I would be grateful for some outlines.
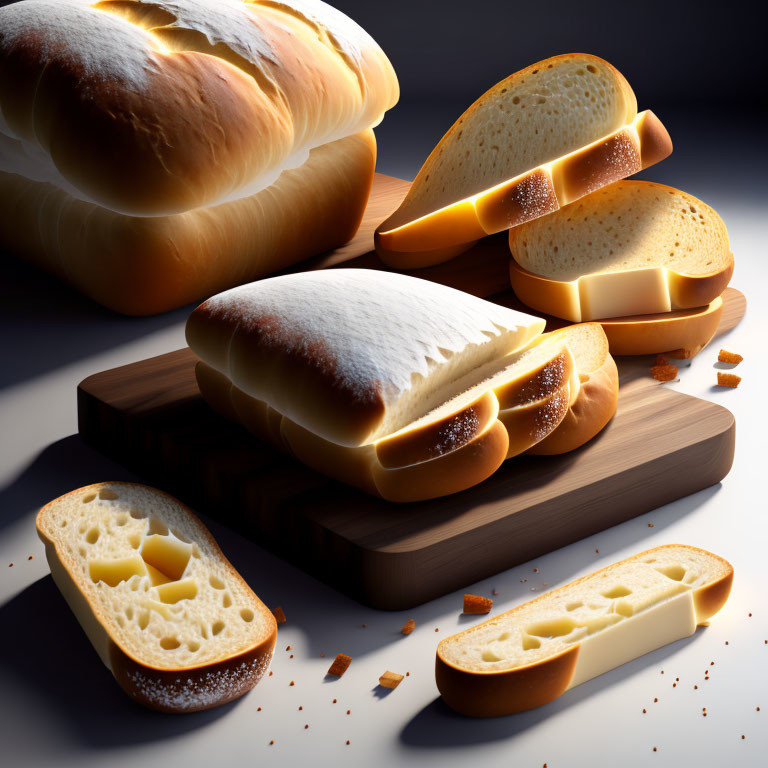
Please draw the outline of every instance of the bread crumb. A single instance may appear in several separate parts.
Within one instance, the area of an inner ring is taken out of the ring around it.
[[[269,676],[272,676],[273,675],[273,671],[271,670],[270,669]]]
[[[699,688],[697,687],[699,686],[695,685],[693,686],[694,690],[696,690]]]
[[[406,673],[406,677],[410,676],[410,674],[408,670]]]
[[[745,739],[745,735],[742,734],[741,737],[742,741],[743,740]]]
[[[660,670],[660,674],[664,674],[664,670]]]
[[[657,355],[656,359],[654,363],[654,367],[663,366],[669,365],[668,364],[668,360],[662,355]]]
[[[289,686],[294,686],[295,684],[295,683],[292,679],[292,682],[291,680]]]
[[[401,630],[401,634],[408,635],[414,631],[415,627],[415,619],[409,619],[404,625]]]
[[[281,606],[277,606],[272,612],[278,624],[286,623],[286,617],[284,612]]]
[[[657,752],[657,748],[655,745],[653,748],[654,753],[655,752]]]
[[[288,651],[292,650],[292,646],[290,645],[289,644],[286,648],[286,651]]]
[[[257,711],[262,711],[262,707],[260,705],[257,709]]]
[[[324,658],[325,656],[325,654],[324,653],[320,653],[320,658]]]
[[[31,554],[28,558],[29,561],[33,560],[34,556],[32,555]]]
[[[654,379],[660,382],[667,382],[676,379],[678,374],[678,369],[675,365],[655,365],[651,367],[651,373]]]
[[[348,715],[350,715],[351,711],[352,710],[347,710],[346,713]]]
[[[488,614],[491,610],[493,606],[493,599],[471,594],[464,594],[463,611],[466,614]]]
[[[294,654],[290,654],[289,658],[292,659],[294,658]]]
[[[647,712],[646,708],[642,708],[644,709],[642,710],[643,714],[647,713]]]
[[[718,386],[733,388],[738,387],[742,379],[738,376],[734,374],[721,372],[717,372],[717,382]]]
[[[498,592],[495,588],[494,590],[493,588],[492,593],[494,596],[498,595]]]
[[[14,564],[12,561],[10,564],[9,562],[9,567],[13,567],[14,565]]]
[[[346,743],[346,745],[350,745],[350,740],[347,740]]]
[[[648,527],[651,528],[655,527],[655,524],[653,523],[648,523]]]
[[[337,699],[335,697],[332,701],[332,703],[335,703],[333,704],[337,703]]]
[[[752,612],[748,613],[748,617],[752,617],[752,613],[750,613]]]
[[[658,698],[654,698],[654,703],[657,703],[658,702]]]
[[[366,628],[367,626],[366,622],[365,624],[364,622],[362,625],[362,628]]]
[[[339,653],[328,670],[327,674],[341,677],[347,670],[351,662],[351,657],[343,653]]]
[[[725,641],[725,645],[729,645],[729,641]]]
[[[439,632],[439,628],[435,628],[435,630],[434,630],[436,633]]]
[[[379,679],[379,684],[383,687],[390,689],[395,689],[400,683],[403,680],[404,676],[387,670]]]
[[[758,705],[756,708],[756,711],[760,712],[758,711],[760,711],[760,707]]]
[[[533,570],[534,573],[539,573],[539,568],[537,567],[536,566]]]
[[[309,728],[309,725],[307,724],[305,724],[304,728],[307,729]]]
[[[599,548],[597,548],[596,547],[595,551],[598,555],[599,553]]]
[[[271,745],[274,745],[274,740],[272,740],[268,743]]]
[[[303,706],[301,704],[298,708],[300,712],[301,711],[303,710]]]
[[[718,355],[718,361],[730,364],[738,364],[743,361],[743,356],[737,353],[734,353],[721,349]]]

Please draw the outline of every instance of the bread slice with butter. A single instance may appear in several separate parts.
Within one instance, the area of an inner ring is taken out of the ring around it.
[[[636,97],[623,75],[606,61],[588,54],[576,53],[552,57],[527,67],[495,85],[465,111],[430,154],[398,209],[377,228],[375,239],[377,251],[386,264],[396,268],[424,267],[444,261],[467,249],[475,240],[551,213],[585,195],[662,160],[673,151],[667,130],[650,110],[638,113]]]
[[[36,522],[54,580],[105,665],[128,695],[147,707],[168,712],[190,712],[218,706],[245,694],[256,685],[270,664],[276,640],[276,620],[224,556],[208,530],[190,510],[169,495],[146,486],[123,482],[105,482],[82,487],[50,502],[40,510]]]
[[[667,545],[648,550],[602,569],[443,640],[437,648],[436,681],[442,697],[450,707],[466,715],[481,717],[511,714],[547,704],[571,688],[657,648],[692,634],[724,605],[732,586],[733,568],[727,561],[709,552],[687,545]]]
[[[723,294],[735,267],[725,223],[712,208],[693,196],[668,186],[650,181],[619,181],[549,215],[510,230],[509,241],[512,258],[510,272],[513,289],[522,302],[533,309],[574,322],[667,312],[705,306]]]

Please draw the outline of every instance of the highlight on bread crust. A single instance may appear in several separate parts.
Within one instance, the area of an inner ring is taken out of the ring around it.
[[[651,111],[638,114],[635,97],[623,76],[607,62],[587,54],[568,54],[544,60],[508,77],[481,96],[453,125],[427,159],[401,206],[377,228],[375,240],[379,256],[394,268],[426,267],[452,257],[481,237],[544,216],[593,191],[645,168],[670,154],[672,147],[667,131]]]
[[[276,619],[226,559],[207,529],[189,509],[162,491],[133,483],[107,482],[86,486],[53,500],[40,510],[36,522],[54,580],[100,657],[127,694],[144,706],[168,712],[190,712],[221,705],[250,691],[263,675],[271,660],[276,639]]]
[[[725,224],[713,209],[693,196],[662,184],[631,180],[617,182],[545,217],[509,230],[509,241],[511,252],[510,274],[513,290],[525,305],[542,312],[576,322],[699,307],[709,303],[722,294],[731,278],[734,264]]]
[[[570,688],[666,644],[693,634],[697,626],[709,620],[727,601],[733,578],[733,566],[718,556],[698,548],[677,544],[654,548],[600,570],[443,640],[437,648],[435,681],[447,705],[466,716],[485,717],[511,714],[547,704]]]

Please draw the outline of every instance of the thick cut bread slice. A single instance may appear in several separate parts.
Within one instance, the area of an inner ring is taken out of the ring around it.
[[[601,325],[596,323],[585,323],[566,327],[557,333],[564,333],[569,348],[572,354],[579,379],[578,393],[564,418],[553,432],[527,451],[532,454],[549,455],[565,453],[579,447],[591,439],[603,429],[615,414],[618,406],[619,380],[617,367],[609,349],[609,341]],[[543,339],[551,334],[544,334]]]
[[[337,269],[275,277],[237,288],[209,299],[194,311],[187,323],[187,341],[196,354],[249,396],[262,401],[292,421],[324,439],[346,446],[366,445],[396,432],[469,388],[463,381],[483,367],[495,365],[540,334],[545,324],[540,319],[495,305],[451,288],[404,275],[371,270]]]
[[[369,130],[314,149],[301,167],[284,171],[274,184],[257,194],[219,205],[168,216],[140,217],[124,215],[75,198],[51,184],[0,171],[0,194],[4,207],[0,220],[0,247],[56,275],[98,303],[123,314],[146,315],[170,310],[279,270],[325,250],[339,246],[351,238],[362,218],[374,173],[376,146],[373,132]]]
[[[575,322],[698,307],[708,304],[724,291],[732,275],[734,263],[725,224],[715,211],[698,199],[679,190],[658,183],[639,181],[621,181],[596,192],[548,216],[510,230],[509,241],[513,257],[510,274],[513,290],[525,304],[537,310]]]
[[[648,315],[639,315],[600,321],[608,339],[611,353],[617,355],[641,355],[665,352],[675,352],[677,358],[691,358],[703,349],[713,337],[719,325],[723,310],[723,299],[717,296],[708,306]]]
[[[518,72],[490,89],[459,118],[429,156],[400,207],[376,229],[376,244],[383,261],[396,268],[429,266],[454,256],[463,244],[549,213],[598,188],[632,174],[666,157],[673,149],[667,132],[651,111],[638,114],[635,96],[623,76],[606,61],[584,53],[552,57]]]
[[[447,705],[464,714],[479,717],[511,714],[547,704],[570,688],[666,644],[690,635],[723,606],[730,592],[734,571],[728,562],[704,550],[682,545],[669,545],[652,549],[610,566],[443,640],[437,648],[436,683]]]
[[[229,563],[204,525],[184,506],[165,493],[134,483],[110,482],[86,486],[58,498],[43,507],[37,517],[37,531],[44,544],[52,576],[102,660],[127,694],[143,705],[168,712],[190,712],[223,704],[246,693],[259,681],[270,663],[276,639],[276,619]]]

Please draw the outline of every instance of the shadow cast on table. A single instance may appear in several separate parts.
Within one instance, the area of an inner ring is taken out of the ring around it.
[[[4,354],[6,363],[0,370],[0,389],[20,383],[76,361],[138,339],[185,320],[193,307],[185,307],[163,314],[147,317],[130,317],[121,315],[102,307],[61,282],[1,252],[3,263],[3,279],[0,285],[0,334],[4,339]]]
[[[12,691],[23,689],[23,697],[33,697],[35,715],[42,722],[62,722],[78,742],[92,748],[128,745],[171,738],[212,723],[237,705],[237,701],[212,710],[182,715],[157,714],[132,701],[119,687],[92,647],[50,576],[45,576],[0,607],[0,625],[5,629],[0,635],[0,678],[4,680],[6,705],[13,700]],[[2,715],[6,725],[15,715],[4,709]],[[49,628],[56,627],[55,635]]]
[[[442,749],[508,740],[577,705],[594,695],[658,664],[695,641],[705,629],[700,628],[695,634],[625,664],[572,689],[545,706],[513,715],[491,718],[472,718],[461,715],[451,709],[438,697],[421,710],[405,725],[400,734],[401,744],[413,749]]]

